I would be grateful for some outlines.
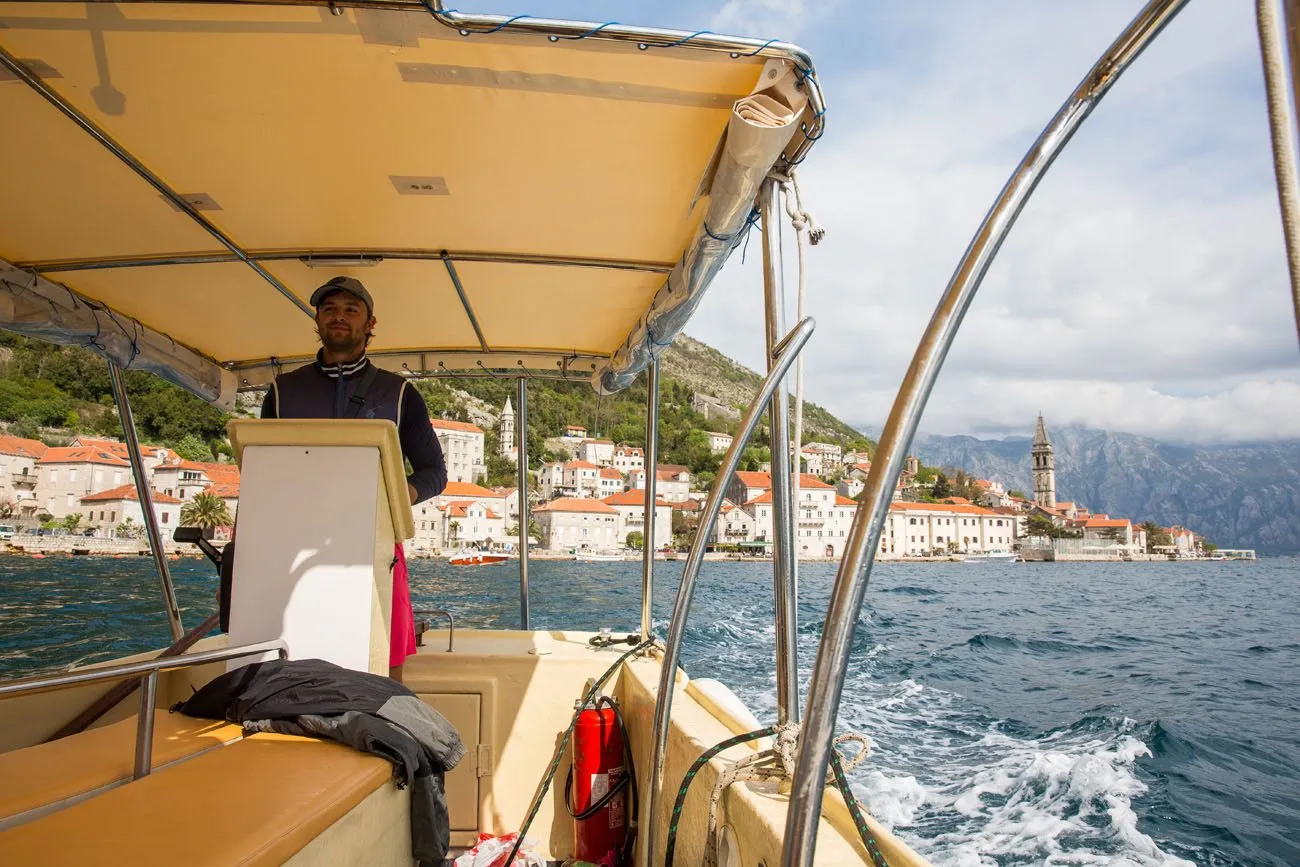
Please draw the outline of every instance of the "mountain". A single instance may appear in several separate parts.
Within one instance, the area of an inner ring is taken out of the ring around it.
[[[1079,502],[1090,509],[1139,521],[1150,519],[1165,526],[1183,525],[1223,547],[1255,548],[1261,553],[1278,554],[1300,552],[1300,441],[1290,440],[1266,443],[1213,446],[1170,445],[1147,437],[1075,426],[1048,429],[1055,451],[1058,500]],[[955,467],[1027,492],[1032,491],[1029,437],[985,441],[971,437],[918,434],[912,450],[926,465]]]

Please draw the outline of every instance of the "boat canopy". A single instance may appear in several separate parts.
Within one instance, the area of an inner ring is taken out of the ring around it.
[[[604,392],[623,388],[674,338],[749,225],[762,178],[799,160],[821,129],[822,105],[810,61],[794,45],[648,30],[639,42],[618,26],[520,22],[462,25],[435,3],[38,2],[0,4],[0,189],[0,327],[60,342],[89,345],[124,366],[149,369],[220,405],[313,357],[318,345],[308,302],[313,289],[339,273],[359,277],[375,297],[376,328],[369,355],[384,367],[414,373],[514,370],[588,377]]]

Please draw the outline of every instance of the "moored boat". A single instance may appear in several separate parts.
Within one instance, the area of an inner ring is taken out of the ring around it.
[[[449,564],[455,566],[474,566],[495,564],[504,562],[510,559],[510,555],[502,553],[488,552],[472,550],[459,552],[451,555],[447,558]]]

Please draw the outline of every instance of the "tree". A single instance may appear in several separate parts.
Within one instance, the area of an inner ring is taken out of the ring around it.
[[[643,548],[645,539],[644,534],[638,531],[632,531],[627,534],[625,541],[627,547],[634,550],[640,550]]]
[[[71,513],[62,520],[61,525],[64,528],[70,531],[75,531],[78,527],[82,518],[81,513]]]
[[[1050,518],[1037,514],[1030,514],[1026,521],[1027,535],[1034,536],[1044,536],[1054,538],[1059,538],[1061,534],[1060,528],[1055,525]]]
[[[935,476],[932,491],[933,497],[937,500],[941,500],[954,495],[952,489],[951,483],[945,474],[941,472],[937,472]]]
[[[181,512],[181,525],[187,527],[197,527],[205,529],[230,526],[233,522],[226,503],[219,497],[207,491],[196,494],[194,498],[183,506]]]
[[[459,536],[460,524],[456,521],[452,521],[449,526],[449,539],[453,544],[458,540]]]
[[[31,416],[23,416],[11,424],[9,428],[10,434],[16,437],[27,439],[38,439],[41,434],[41,424],[37,419]]]
[[[203,461],[210,462],[214,461],[214,456],[208,445],[200,438],[192,433],[184,435],[175,445],[174,449],[183,459],[194,461]]]
[[[16,503],[12,500],[6,500],[4,501],[0,501],[0,518],[3,518],[7,519],[13,517],[17,510]]]
[[[1147,553],[1154,553],[1157,547],[1166,547],[1172,545],[1172,540],[1166,530],[1153,521],[1149,520],[1141,523],[1141,529],[1146,532],[1147,546]]]
[[[136,524],[131,517],[127,516],[115,529],[116,536],[120,538],[134,539],[138,539],[142,538],[145,532],[145,528],[143,524]]]
[[[1021,499],[1028,499],[1023,491],[1016,489],[1012,489],[1007,492],[1009,497],[1017,497]]]

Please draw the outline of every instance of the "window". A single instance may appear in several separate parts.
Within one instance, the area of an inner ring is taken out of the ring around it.
[[[161,515],[161,524],[165,524],[169,523],[169,513],[163,512]]]

